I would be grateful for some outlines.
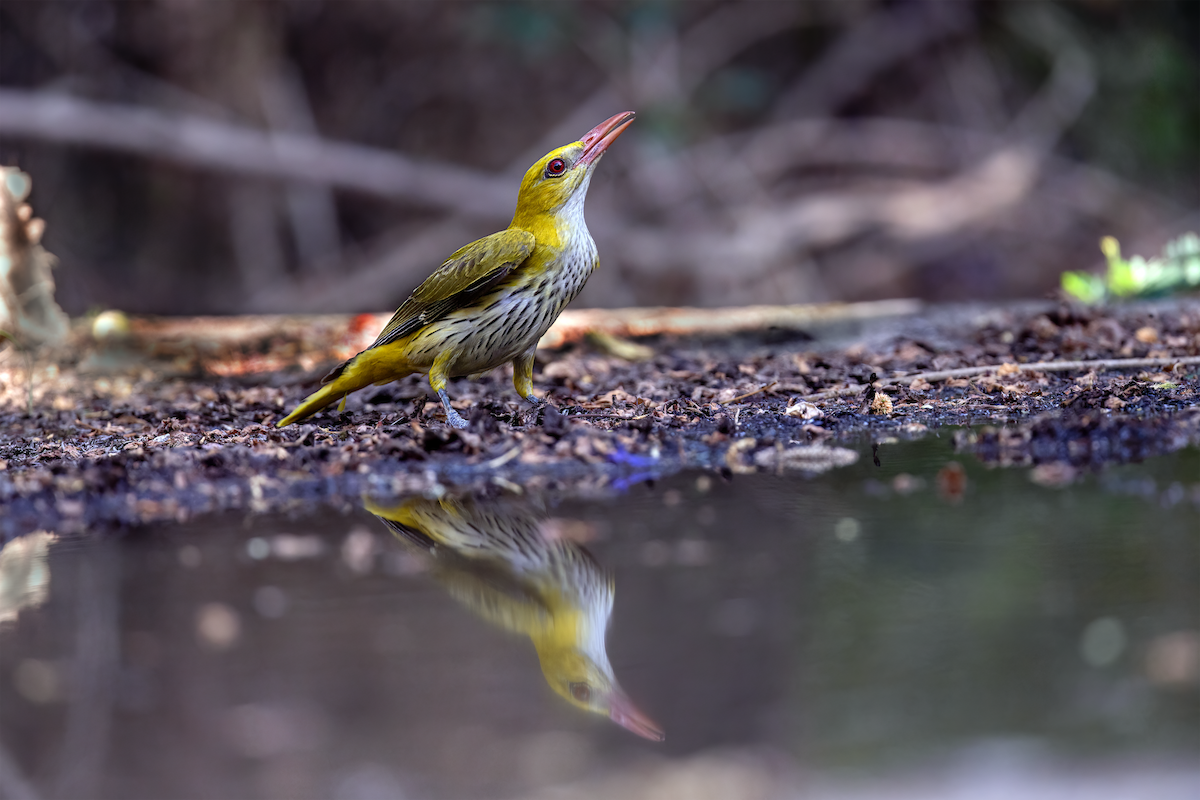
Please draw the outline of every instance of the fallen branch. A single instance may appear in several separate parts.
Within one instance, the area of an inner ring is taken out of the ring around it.
[[[392,314],[270,315],[172,318],[136,317],[128,320],[130,346],[157,359],[192,359],[196,367],[216,375],[239,376],[276,372],[299,363],[305,371],[348,358],[371,345]],[[596,333],[609,336],[630,337],[670,334],[724,336],[773,328],[818,333],[829,325],[918,313],[922,304],[911,299],[859,303],[715,308],[566,309],[539,343],[539,349],[557,349]],[[79,320],[74,336],[92,338],[89,324]],[[295,346],[283,352],[275,350],[276,343],[287,341]]]
[[[833,322],[915,314],[923,305],[917,300],[898,299],[872,302],[769,306],[765,305],[722,308],[692,308],[648,307],[613,309],[569,309],[563,313],[539,343],[539,348],[554,349],[583,338],[588,332],[598,332],[621,337],[636,337],[667,334],[684,335],[725,335],[742,331],[775,328],[798,330]]]

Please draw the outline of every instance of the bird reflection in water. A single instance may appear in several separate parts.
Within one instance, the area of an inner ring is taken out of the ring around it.
[[[646,739],[662,742],[665,733],[633,704],[617,682],[606,652],[605,636],[614,601],[614,580],[582,547],[552,530],[534,503],[447,497],[436,500],[417,497],[389,506],[365,500],[366,509],[380,518],[400,539],[426,559],[433,575],[456,599],[478,615],[506,629],[531,637],[546,680],[554,691],[579,708],[611,718],[617,724]]]

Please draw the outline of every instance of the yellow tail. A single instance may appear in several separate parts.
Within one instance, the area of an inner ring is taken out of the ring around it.
[[[307,417],[335,402],[342,400],[351,393],[373,383],[382,383],[401,378],[412,371],[394,371],[394,366],[382,364],[377,350],[370,349],[359,354],[338,366],[322,380],[325,385],[302,401],[297,408],[277,423],[277,427],[281,428]]]

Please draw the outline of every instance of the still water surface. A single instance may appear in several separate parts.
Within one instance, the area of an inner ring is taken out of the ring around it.
[[[1060,489],[1037,485],[1026,470],[987,470],[936,438],[880,446],[877,467],[867,446],[857,465],[818,477],[682,475],[599,501],[534,498],[369,498],[362,509],[332,510],[297,519],[237,516],[90,539],[26,536],[0,553],[0,796],[62,798],[345,798],[349,800],[462,797],[1200,798],[1200,452],[1190,449],[1143,465],[1118,467]]]

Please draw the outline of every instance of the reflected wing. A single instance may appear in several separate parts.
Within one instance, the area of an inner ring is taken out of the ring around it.
[[[510,631],[528,634],[547,623],[553,613],[550,603],[533,581],[514,573],[508,564],[491,559],[465,557],[448,549],[438,549],[434,575],[455,599],[483,618]]]
[[[435,541],[423,532],[413,527],[377,514],[377,518],[381,520],[389,530],[399,538],[419,548],[431,553],[435,551],[437,545]]]
[[[398,340],[472,302],[492,290],[527,259],[535,244],[534,236],[527,231],[510,229],[480,239],[456,251],[405,300],[371,347],[378,347]]]
[[[375,514],[398,537],[432,557],[433,574],[455,599],[483,618],[508,630],[527,634],[550,619],[552,611],[547,600],[531,581],[514,573],[510,565],[490,558],[468,557],[438,543],[424,532],[416,528]]]

